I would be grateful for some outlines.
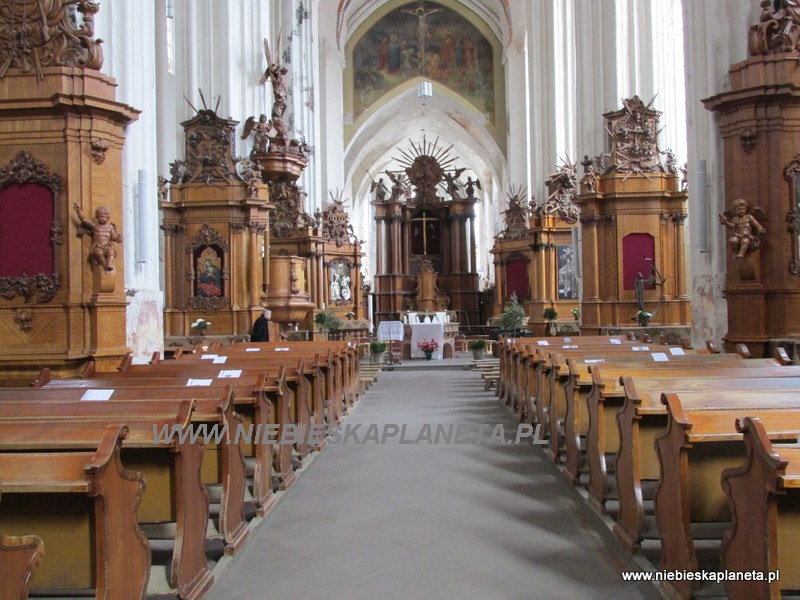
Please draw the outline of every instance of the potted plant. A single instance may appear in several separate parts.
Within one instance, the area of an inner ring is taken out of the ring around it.
[[[505,307],[499,318],[499,324],[501,329],[511,331],[513,335],[516,335],[517,330],[522,328],[526,320],[526,316],[524,308],[519,304],[516,294],[512,294],[509,300],[509,305]]]
[[[544,320],[548,322],[548,332],[550,336],[555,336],[557,332],[556,329],[555,323],[558,318],[558,313],[554,307],[549,307],[544,310],[543,315]]]
[[[472,350],[474,360],[480,360],[484,358],[486,345],[487,343],[485,339],[473,339],[468,342],[468,348]]]
[[[431,360],[433,352],[438,349],[439,345],[435,339],[431,338],[430,340],[423,340],[417,343],[418,348],[423,351],[425,356],[426,360]]]
[[[640,309],[637,313],[636,320],[638,321],[639,325],[643,327],[647,327],[649,320],[653,317],[652,313]]]
[[[580,322],[581,312],[579,308],[578,308],[573,308],[571,311],[575,320]]]
[[[328,309],[317,313],[314,318],[314,322],[317,326],[320,332],[327,333],[333,330],[341,329],[342,322],[335,315],[332,310]]]
[[[370,348],[371,362],[376,363],[382,362],[384,352],[386,351],[388,346],[387,342],[383,341],[375,340],[370,341]]]

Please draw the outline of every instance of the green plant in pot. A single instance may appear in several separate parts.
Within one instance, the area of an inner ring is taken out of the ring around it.
[[[511,331],[512,335],[516,335],[517,330],[521,329],[525,322],[526,316],[524,307],[519,304],[516,294],[512,294],[510,298],[509,303],[504,309],[499,318],[499,324],[501,328],[506,331]]]
[[[486,340],[482,339],[475,339],[468,342],[468,347],[473,353],[473,359],[478,360],[483,359],[485,354],[485,349],[487,344]]]
[[[557,335],[555,323],[558,318],[558,314],[555,308],[549,307],[544,310],[543,315],[544,320],[548,322],[549,325],[548,330],[549,335],[553,336]]]
[[[330,309],[323,311],[316,314],[314,318],[314,322],[320,332],[327,333],[333,330],[337,330],[341,328],[342,323]]]
[[[387,350],[388,346],[387,342],[378,340],[374,340],[370,342],[370,348],[371,362],[381,362],[383,357],[384,352]]]

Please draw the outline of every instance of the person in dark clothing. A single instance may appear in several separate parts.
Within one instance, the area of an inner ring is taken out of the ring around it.
[[[265,342],[269,341],[269,321],[271,317],[271,311],[268,309],[264,309],[261,316],[258,317],[254,322],[250,339],[251,342]]]

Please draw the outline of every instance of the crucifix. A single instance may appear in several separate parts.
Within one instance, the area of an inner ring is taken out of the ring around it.
[[[421,216],[412,218],[412,222],[421,222],[422,226],[422,234],[423,250],[423,254],[427,256],[428,252],[427,226],[429,222],[438,222],[437,218],[429,216],[427,212],[422,212]]]

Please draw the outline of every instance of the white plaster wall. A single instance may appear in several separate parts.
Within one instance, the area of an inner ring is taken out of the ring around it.
[[[685,29],[685,73],[687,106],[689,203],[690,263],[691,280],[688,287],[692,298],[693,334],[696,345],[710,339],[719,342],[727,332],[727,308],[722,292],[725,281],[725,262],[724,230],[717,222],[717,215],[724,211],[724,166],[721,140],[714,115],[705,109],[701,100],[729,88],[728,66],[747,58],[747,33],[749,26],[759,21],[759,3],[736,0],[717,0],[713,3],[682,0]],[[702,168],[704,160],[705,176]]]
[[[146,362],[154,351],[163,349],[163,296],[161,292],[158,244],[159,218],[157,204],[157,158],[153,150],[153,142],[157,137],[157,123],[155,13],[155,3],[134,4],[118,0],[103,3],[96,19],[97,37],[104,39],[104,65],[102,71],[118,80],[117,100],[141,111],[139,119],[127,126],[123,160],[123,215],[113,215],[125,237],[125,291],[129,304],[126,313],[126,340],[136,362]],[[143,311],[138,308],[145,302],[150,308]],[[140,189],[139,178],[148,182]]]

